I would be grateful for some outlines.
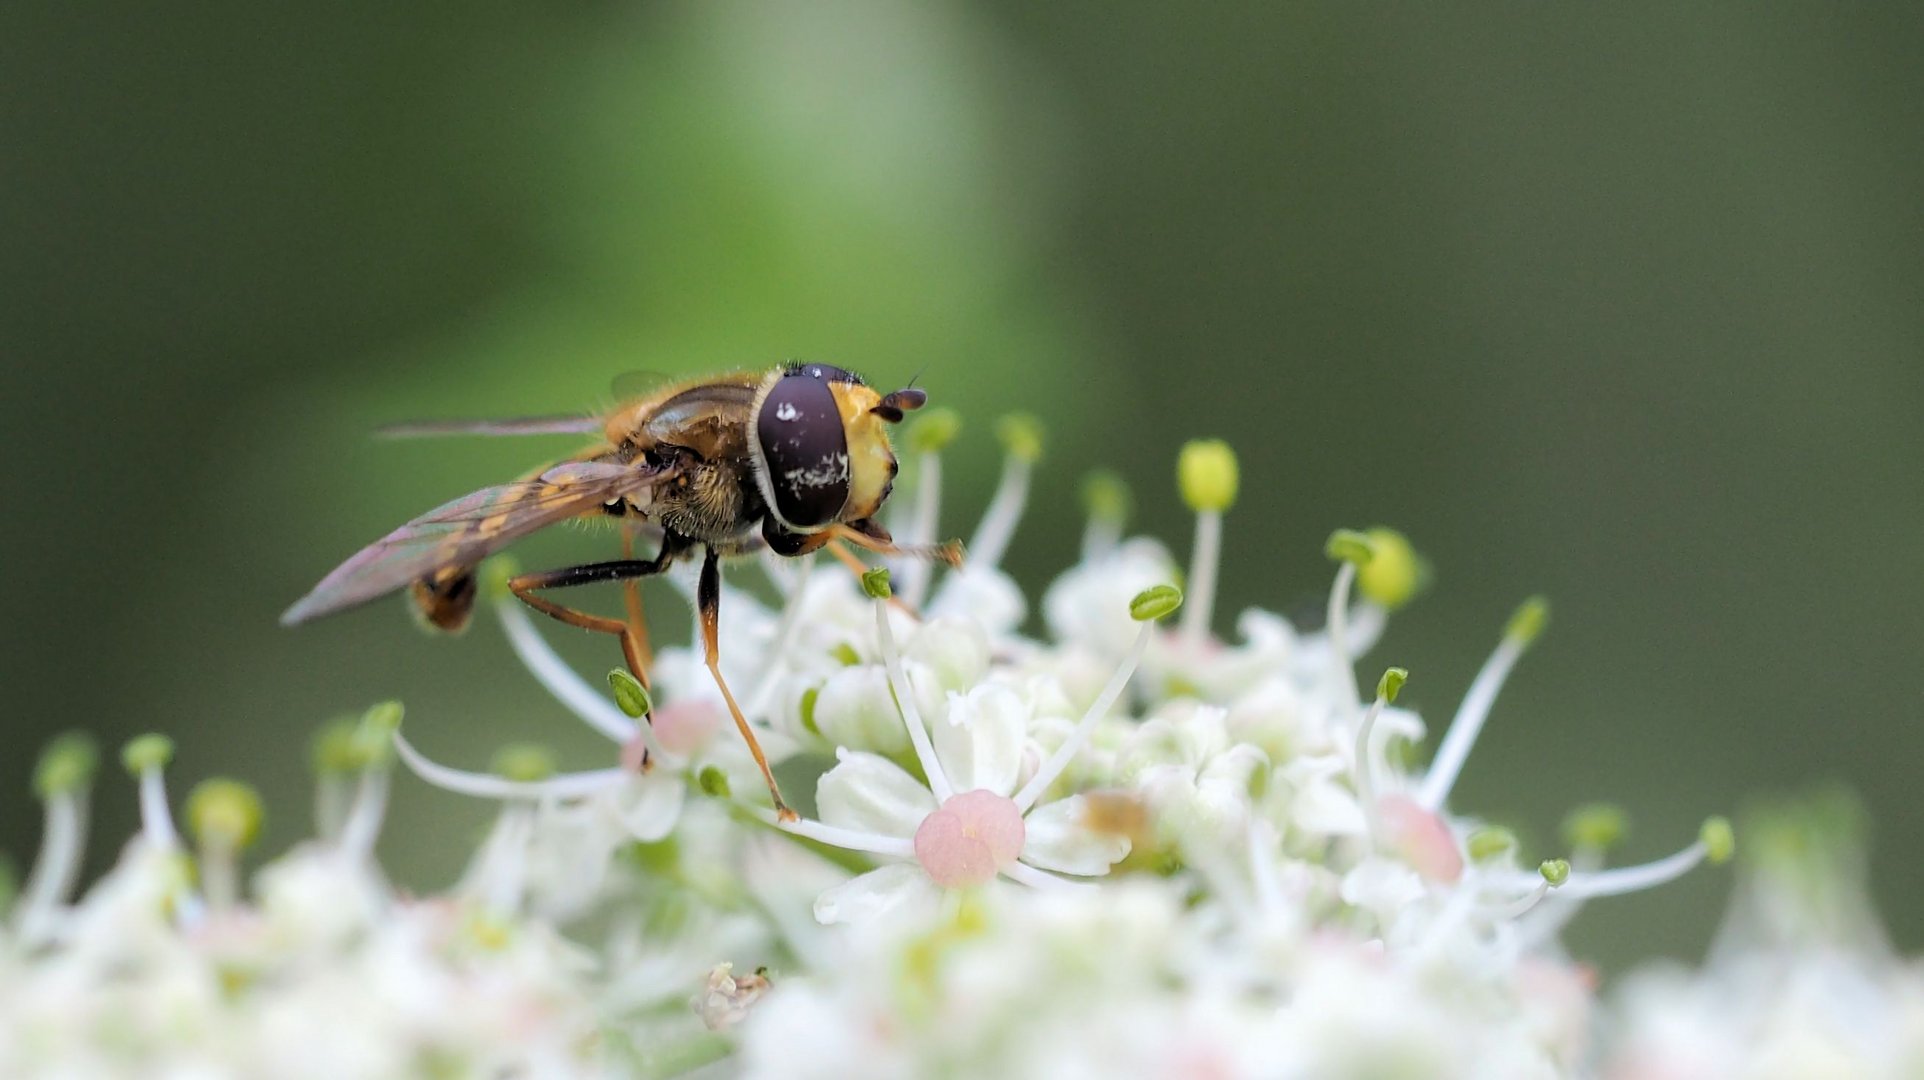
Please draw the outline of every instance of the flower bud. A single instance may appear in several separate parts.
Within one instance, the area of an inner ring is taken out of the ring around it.
[[[1222,512],[1230,508],[1237,498],[1239,478],[1237,457],[1227,443],[1217,439],[1192,440],[1182,447],[1178,462],[1179,490],[1184,501],[1194,512]]]
[[[98,754],[92,738],[84,733],[70,732],[57,737],[43,750],[35,771],[33,781],[35,791],[43,799],[73,793],[89,784],[98,763]]]
[[[952,408],[939,407],[923,411],[915,420],[906,433],[905,443],[910,451],[917,454],[937,453],[947,447],[958,436],[961,426],[960,415]]]
[[[1700,830],[1700,841],[1704,846],[1708,861],[1715,865],[1725,863],[1734,855],[1735,849],[1734,831],[1728,819],[1721,816],[1715,816],[1706,820]]]
[[[1525,601],[1512,615],[1506,627],[1505,638],[1527,648],[1539,637],[1547,625],[1549,617],[1549,602],[1544,596],[1534,596]]]
[[[1040,459],[1043,449],[1043,429],[1039,420],[1029,413],[1012,413],[1001,417],[997,423],[997,436],[1011,456],[1031,465]]]
[[[213,778],[201,782],[189,794],[186,805],[187,820],[200,844],[239,850],[251,845],[258,836],[264,816],[263,805],[259,794],[252,786],[237,780],[222,778]]]
[[[174,752],[173,740],[163,734],[150,733],[135,737],[123,747],[121,758],[123,765],[131,774],[138,776],[151,769],[162,769],[170,762]]]
[[[1081,495],[1086,514],[1092,519],[1120,525],[1128,520],[1133,508],[1133,496],[1127,484],[1120,475],[1108,470],[1097,470],[1089,473],[1084,479],[1081,489]]]
[[[1385,608],[1394,610],[1407,604],[1426,584],[1429,569],[1402,533],[1379,525],[1364,532],[1373,556],[1358,567],[1357,587],[1363,596]]]

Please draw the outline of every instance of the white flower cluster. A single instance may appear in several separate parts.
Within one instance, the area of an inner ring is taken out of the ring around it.
[[[42,759],[47,841],[0,934],[0,1077],[824,1076],[1723,1076],[1740,1060],[1864,1064],[1848,1075],[1903,1075],[1918,1065],[1924,985],[1885,950],[1815,952],[1733,929],[1704,974],[1645,974],[1625,985],[1614,1024],[1600,1021],[1590,973],[1562,953],[1558,932],[1588,899],[1655,885],[1732,851],[1730,826],[1715,818],[1677,855],[1638,867],[1605,867],[1622,818],[1600,806],[1573,815],[1567,858],[1525,865],[1513,835],[1449,808],[1447,798],[1511,669],[1544,628],[1544,604],[1521,606],[1423,769],[1409,765],[1425,724],[1395,702],[1407,673],[1393,667],[1359,695],[1354,662],[1421,585],[1422,562],[1395,531],[1337,532],[1328,547],[1337,567],[1319,627],[1251,608],[1225,641],[1210,630],[1223,516],[1236,499],[1236,459],[1218,442],[1185,448],[1178,479],[1198,519],[1184,598],[1175,561],[1157,541],[1123,537],[1127,492],[1113,477],[1092,482],[1082,559],[1042,595],[1046,640],[1025,636],[1026,598],[1000,569],[1042,444],[1032,421],[1006,422],[1007,467],[963,569],[939,578],[914,561],[864,575],[768,560],[769,596],[729,587],[722,600],[721,664],[786,787],[813,782],[809,817],[781,820],[700,656],[674,647],[654,658],[652,693],[618,672],[603,693],[559,660],[522,608],[498,591],[493,605],[517,654],[565,706],[611,740],[609,767],[564,775],[536,748],[510,748],[484,774],[433,763],[401,737],[398,705],[331,729],[318,745],[317,839],[264,866],[244,890],[239,857],[259,825],[259,801],[242,784],[213,780],[188,798],[193,849],[176,834],[161,776],[172,748],[156,736],[134,741],[123,757],[140,784],[144,825],[115,870],[75,901],[92,752],[60,742]],[[500,802],[497,820],[457,884],[427,900],[392,889],[372,859],[395,754],[428,783]],[[893,525],[907,543],[938,538],[940,452],[956,425],[938,410],[909,431],[916,482]],[[1781,882],[1745,892],[1760,919],[1782,923]]]

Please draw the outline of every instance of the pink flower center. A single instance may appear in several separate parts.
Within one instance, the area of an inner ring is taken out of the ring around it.
[[[948,889],[987,883],[1003,868],[1013,863],[1022,851],[1026,836],[1025,823],[1013,800],[986,790],[976,790],[955,795],[920,823],[913,840],[917,860],[933,881]]]
[[[1388,842],[1420,876],[1430,881],[1450,883],[1460,879],[1464,864],[1455,836],[1440,816],[1425,809],[1407,797],[1392,794],[1379,800],[1377,808]]]

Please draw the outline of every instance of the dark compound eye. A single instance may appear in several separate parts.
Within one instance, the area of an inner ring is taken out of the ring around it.
[[[850,489],[849,461],[845,429],[829,382],[847,380],[847,372],[827,365],[807,364],[789,369],[770,389],[756,418],[756,436],[767,472],[768,491],[778,518],[791,527],[818,528],[832,522],[846,504]]]

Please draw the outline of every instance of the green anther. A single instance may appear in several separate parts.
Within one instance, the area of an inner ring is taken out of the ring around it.
[[[945,406],[923,411],[908,429],[905,441],[909,450],[917,454],[923,454],[940,452],[953,442],[961,428],[961,417],[954,409]]]
[[[1365,531],[1373,554],[1368,562],[1359,566],[1357,588],[1364,597],[1385,608],[1393,610],[1404,606],[1426,586],[1429,574],[1428,567],[1402,533],[1388,527],[1376,526]]]
[[[511,556],[497,555],[484,561],[478,569],[482,596],[490,600],[506,599],[512,595],[508,583],[521,572],[519,565]]]
[[[633,719],[643,718],[652,711],[652,702],[649,693],[630,672],[622,668],[609,670],[607,679],[618,707],[623,714]]]
[[[553,776],[557,770],[556,761],[551,751],[541,745],[529,743],[515,743],[500,748],[492,758],[491,771],[508,780],[518,782],[540,782]]]
[[[358,720],[351,716],[343,716],[330,721],[316,732],[311,744],[311,759],[314,770],[321,775],[355,773],[368,764],[358,732]]]
[[[162,769],[171,761],[174,751],[174,743],[169,737],[156,733],[140,735],[131,740],[123,747],[121,758],[123,765],[131,774],[138,776],[151,769]]]
[[[85,787],[90,781],[98,763],[97,749],[91,737],[81,732],[70,732],[59,736],[49,743],[40,756],[34,775],[33,782],[36,793],[44,799],[73,792]]]
[[[1562,829],[1563,838],[1571,848],[1608,851],[1620,843],[1628,832],[1628,818],[1624,811],[1612,803],[1591,803],[1574,808],[1565,818]]]
[[[820,693],[820,687],[811,687],[803,693],[799,703],[799,715],[801,724],[804,729],[812,734],[820,736],[820,731],[816,721],[815,712]]]
[[[1722,816],[1713,816],[1705,821],[1701,828],[1699,838],[1705,849],[1708,861],[1715,865],[1727,862],[1735,853],[1735,840],[1734,831],[1729,820]]]
[[[1407,670],[1399,667],[1392,667],[1385,670],[1379,682],[1376,695],[1388,703],[1394,703],[1409,674]]]
[[[1114,523],[1119,525],[1127,521],[1133,509],[1133,496],[1125,480],[1117,473],[1107,470],[1095,470],[1085,476],[1081,489],[1082,500],[1088,517],[1095,520]]]
[[[1166,617],[1179,608],[1183,601],[1183,593],[1174,586],[1165,584],[1153,586],[1137,594],[1130,602],[1130,615],[1133,620],[1140,622],[1156,621]]]
[[[874,567],[860,575],[863,591],[871,598],[879,600],[889,599],[892,595],[892,588],[889,570],[885,567]]]
[[[1571,870],[1569,862],[1563,859],[1546,860],[1540,864],[1539,871],[1545,881],[1553,888],[1560,887],[1568,880]]]
[[[1325,553],[1332,560],[1352,563],[1359,568],[1366,567],[1372,560],[1375,553],[1372,542],[1367,534],[1355,530],[1339,529],[1332,533],[1326,542]]]
[[[1026,413],[1011,413],[1000,418],[997,423],[997,437],[1010,455],[1026,463],[1032,464],[1039,460],[1043,451],[1043,428],[1038,418]]]
[[[1518,607],[1511,617],[1506,627],[1505,638],[1514,641],[1527,648],[1541,635],[1549,620],[1550,608],[1547,598],[1539,595],[1530,598]]]
[[[1512,830],[1500,826],[1484,826],[1471,833],[1466,842],[1467,851],[1473,862],[1482,863],[1504,857],[1518,849],[1518,839]]]
[[[1227,511],[1234,503],[1238,493],[1239,475],[1238,462],[1234,451],[1220,439],[1191,440],[1180,449],[1177,469],[1179,492],[1184,502],[1196,513]]]
[[[703,793],[712,797],[726,799],[731,797],[731,786],[726,773],[719,766],[709,765],[702,768],[698,775],[698,785]]]
[[[264,816],[262,800],[253,786],[237,780],[222,778],[213,778],[201,782],[189,794],[186,805],[187,820],[200,844],[222,846],[237,850],[247,847],[258,837]]]
[[[830,650],[830,655],[846,667],[859,665],[862,661],[860,654],[849,642],[840,642]]]

